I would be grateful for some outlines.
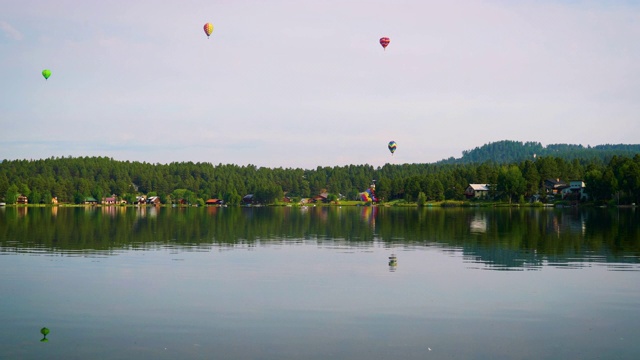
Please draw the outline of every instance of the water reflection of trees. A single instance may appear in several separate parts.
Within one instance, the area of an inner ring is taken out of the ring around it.
[[[468,259],[499,267],[539,267],[545,262],[557,264],[594,261],[637,262],[640,255],[640,213],[632,209],[611,210],[607,209],[439,209],[350,207],[336,208],[320,207],[296,208],[197,208],[113,207],[47,208],[29,208],[28,213],[21,208],[5,208],[0,213],[0,245],[3,252],[37,250],[56,252],[97,251],[105,252],[154,246],[170,246],[187,249],[200,246],[229,246],[308,241],[323,243],[341,242],[349,246],[368,246],[381,242],[388,246],[406,247],[433,246],[460,250]]]

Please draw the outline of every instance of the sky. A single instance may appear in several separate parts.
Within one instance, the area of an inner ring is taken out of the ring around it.
[[[40,159],[65,156],[104,156],[120,160],[166,163],[186,161],[306,169],[326,166],[428,163],[462,155],[462,151],[503,140],[591,145],[640,143],[640,1],[429,1],[423,0],[365,1],[269,0],[148,1],[0,0],[0,159]],[[202,29],[210,21],[215,29],[209,39]],[[399,146],[392,157],[386,146],[392,139]],[[392,41],[384,51],[378,40],[385,35]],[[49,68],[53,74],[46,82],[40,72]]]

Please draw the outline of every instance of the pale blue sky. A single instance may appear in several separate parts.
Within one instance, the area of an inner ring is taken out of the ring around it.
[[[0,0],[0,159],[37,159],[55,156],[108,156],[116,159],[165,163],[176,161],[247,164],[272,167],[303,167],[366,164],[374,165],[435,162],[492,141],[509,140],[592,145],[611,143],[640,143],[640,3],[627,1],[286,1],[100,1]],[[215,29],[209,40],[202,29],[205,22],[213,22]],[[385,147],[391,139],[399,144],[393,158]],[[383,35],[392,40],[386,51],[377,43]],[[53,72],[48,82],[40,74],[46,67]]]

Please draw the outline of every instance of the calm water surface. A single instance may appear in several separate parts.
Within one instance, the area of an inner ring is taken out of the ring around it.
[[[7,208],[0,209],[0,358],[5,359],[125,359],[419,359],[640,359],[640,212],[633,209],[452,209],[344,208]],[[51,330],[46,342],[41,342],[43,325]],[[389,266],[388,257],[395,252],[398,266]]]

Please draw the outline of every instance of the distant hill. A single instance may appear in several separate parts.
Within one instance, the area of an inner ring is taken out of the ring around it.
[[[547,156],[557,157],[566,160],[580,159],[584,160],[597,159],[606,162],[615,155],[632,157],[640,153],[640,144],[609,144],[585,147],[581,145],[565,144],[551,144],[545,147],[540,142],[523,142],[506,140],[490,143],[470,150],[465,150],[462,157],[457,159],[453,157],[439,161],[438,164],[458,164],[481,163],[489,161],[500,163],[514,163],[523,161],[528,159],[532,160],[536,157]]]

